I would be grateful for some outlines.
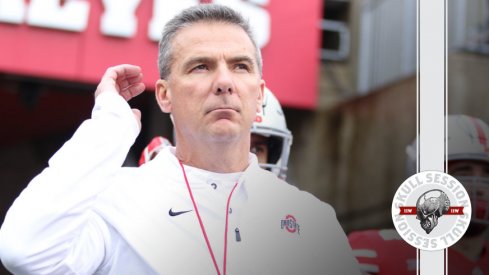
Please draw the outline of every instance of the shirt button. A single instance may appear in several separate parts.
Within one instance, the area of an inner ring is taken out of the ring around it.
[[[217,184],[215,183],[211,183],[211,185],[214,190],[217,189]]]
[[[232,208],[229,208],[229,214],[232,214]]]

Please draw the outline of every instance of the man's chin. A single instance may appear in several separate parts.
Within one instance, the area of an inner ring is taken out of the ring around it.
[[[223,142],[235,140],[240,134],[239,127],[234,123],[230,121],[221,121],[223,120],[216,122],[213,126],[211,130],[211,136],[214,140]]]

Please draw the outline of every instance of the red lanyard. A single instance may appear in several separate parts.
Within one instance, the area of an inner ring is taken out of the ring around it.
[[[193,204],[194,209],[198,219],[202,232],[212,259],[213,263],[218,275],[221,275],[220,271],[211,246],[201,217],[199,213],[197,205],[192,193],[187,177],[184,167],[181,161],[179,161],[189,193],[191,199]],[[237,186],[237,181],[231,191],[227,200],[226,211],[225,227],[224,238],[224,245],[223,268],[223,275],[227,274],[226,273],[227,251],[227,240],[228,222],[229,206],[232,195],[234,191]]]

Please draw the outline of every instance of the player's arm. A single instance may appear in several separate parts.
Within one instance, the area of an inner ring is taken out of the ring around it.
[[[0,231],[0,257],[5,266],[14,274],[74,274],[93,273],[103,259],[105,241],[107,237],[107,229],[103,221],[95,214],[90,209],[97,195],[105,189],[108,183],[107,178],[120,168],[130,147],[139,133],[139,111],[131,110],[126,101],[142,92],[145,86],[140,82],[142,77],[139,67],[127,65],[121,65],[107,69],[95,93],[96,98],[92,118],[84,122],[77,130],[74,135],[49,161],[49,166],[40,174],[34,178],[15,201],[9,210]]]

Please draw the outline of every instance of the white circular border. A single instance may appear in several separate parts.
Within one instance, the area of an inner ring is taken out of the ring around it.
[[[445,173],[437,171],[423,171],[412,176],[405,180],[398,188],[393,199],[391,211],[393,223],[398,233],[406,242],[412,246],[422,250],[434,251],[444,249],[456,243],[465,233],[469,225],[472,211],[470,199],[468,194],[463,185],[455,178]],[[450,200],[450,206],[464,206],[463,211],[465,215],[444,215],[438,219],[438,224],[430,234],[425,233],[415,215],[399,215],[400,211],[400,206],[416,206],[416,202],[420,195],[425,192],[435,189],[441,190],[447,194]],[[456,194],[461,195],[463,191],[463,197],[457,199]],[[411,190],[406,193],[407,189]],[[451,187],[447,187],[450,183]]]

